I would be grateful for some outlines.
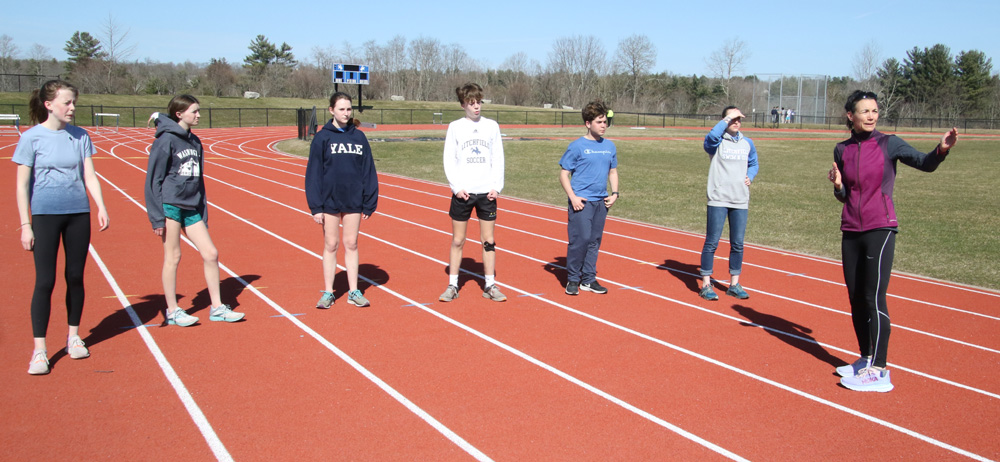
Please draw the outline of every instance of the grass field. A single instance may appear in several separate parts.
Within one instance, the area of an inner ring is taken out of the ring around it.
[[[936,173],[927,174],[900,164],[894,197],[900,222],[895,270],[1000,290],[1000,222],[992,195],[1000,184],[995,172],[1000,171],[1000,158],[993,147],[997,137],[960,136],[959,143]],[[839,259],[841,204],[834,198],[826,174],[832,162],[833,145],[846,136],[836,132],[787,132],[746,130],[758,148],[761,169],[753,187],[746,242]],[[616,125],[606,134],[618,144],[621,199],[617,202],[612,215],[699,233],[704,233],[705,189],[708,158],[701,148],[704,131],[695,129],[658,129],[636,130]],[[504,129],[504,135],[513,138],[504,142],[507,169],[504,194],[561,206],[565,204],[565,196],[558,183],[558,161],[569,141],[525,138],[574,138],[583,134],[583,129]],[[377,140],[443,137],[444,131],[370,132],[378,170],[446,183],[441,165],[442,141],[381,142]],[[917,149],[930,151],[941,135],[905,134],[901,136]],[[309,148],[305,142],[292,141],[279,144],[279,149],[305,156]],[[647,137],[669,138],[665,140],[643,140]]]

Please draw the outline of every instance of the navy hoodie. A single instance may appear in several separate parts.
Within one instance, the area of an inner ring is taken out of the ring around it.
[[[150,149],[145,188],[145,199],[148,217],[154,229],[163,228],[165,224],[163,205],[170,204],[182,209],[196,210],[200,213],[207,224],[205,189],[203,178],[203,149],[200,139],[189,131],[184,129],[176,122],[161,114],[157,119],[157,127],[154,141]]]
[[[378,181],[371,149],[366,136],[351,123],[344,130],[334,127],[331,119],[315,136],[311,144],[305,176],[305,189],[308,206],[312,214],[323,213],[360,213],[371,216],[376,210],[378,197]]]

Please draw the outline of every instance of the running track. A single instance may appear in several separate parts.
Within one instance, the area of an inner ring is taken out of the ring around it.
[[[886,394],[852,392],[840,387],[832,369],[855,359],[856,350],[839,262],[747,245],[744,282],[751,299],[704,302],[696,296],[696,269],[703,236],[619,219],[609,218],[599,267],[609,295],[564,295],[565,209],[502,197],[497,231],[499,283],[510,300],[496,304],[480,297],[478,224],[470,225],[460,299],[446,305],[436,301],[445,284],[449,230],[447,186],[382,173],[379,211],[361,226],[361,285],[373,306],[362,310],[346,304],[344,273],[337,273],[337,303],[329,312],[313,308],[321,287],[321,232],[308,216],[302,187],[305,161],[273,152],[272,143],[295,135],[287,128],[198,130],[205,145],[210,230],[221,255],[223,299],[248,315],[238,324],[207,323],[208,298],[197,253],[186,243],[178,279],[179,302],[204,321],[190,328],[164,327],[160,271],[162,251],[143,210],[143,184],[151,129],[125,129],[93,135],[100,153],[94,157],[112,222],[109,231],[94,234],[87,272],[87,302],[81,333],[93,356],[74,362],[59,350],[65,330],[61,284],[56,289],[48,339],[52,374],[35,378],[25,373],[30,351],[29,307],[33,266],[29,253],[20,250],[12,164],[0,169],[0,183],[10,195],[2,204],[0,363],[5,391],[0,399],[0,438],[4,460],[361,460],[819,460],[877,458],[933,460],[1000,460],[1000,294],[917,277],[895,275],[889,292],[894,326],[889,358],[896,390]],[[18,137],[0,136],[0,156],[8,163]],[[717,259],[729,254],[724,242]]]

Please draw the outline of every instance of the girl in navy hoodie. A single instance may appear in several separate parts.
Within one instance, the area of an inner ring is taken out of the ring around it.
[[[315,222],[323,227],[324,240],[323,263],[323,277],[324,287],[316,308],[328,309],[334,302],[333,284],[337,266],[336,255],[342,238],[345,250],[345,262],[349,288],[347,303],[361,307],[368,306],[369,302],[358,288],[358,269],[359,265],[358,240],[361,220],[367,219],[375,212],[378,198],[378,181],[370,146],[364,133],[356,128],[356,120],[352,118],[352,98],[345,93],[337,92],[331,96],[328,109],[333,118],[316,134],[312,142],[305,175],[305,188],[308,206]]]
[[[851,138],[837,144],[834,151],[834,163],[828,174],[837,199],[844,204],[841,227],[843,271],[850,301],[853,322],[861,357],[852,364],[838,367],[836,371],[842,377],[841,384],[850,390],[887,392],[893,389],[886,361],[890,324],[886,301],[886,294],[894,256],[894,246],[898,225],[892,199],[897,161],[926,172],[934,171],[957,142],[957,127],[944,134],[935,149],[928,153],[918,151],[896,136],[884,134],[875,129],[880,114],[876,93],[857,90],[850,95],[845,105],[847,127],[851,130]]]
[[[176,275],[181,256],[180,235],[182,230],[196,246],[203,260],[204,272],[211,301],[210,321],[236,322],[244,318],[244,313],[237,313],[221,302],[218,252],[209,234],[207,224],[207,202],[202,172],[204,167],[203,148],[199,138],[190,130],[200,122],[200,107],[198,100],[190,95],[178,95],[171,99],[166,114],[153,114],[157,126],[155,138],[150,150],[145,189],[145,198],[148,216],[155,234],[161,238],[164,248],[164,262],[161,275],[167,306],[166,316],[168,325],[189,326],[197,322],[198,318],[190,315],[178,307],[176,293]]]

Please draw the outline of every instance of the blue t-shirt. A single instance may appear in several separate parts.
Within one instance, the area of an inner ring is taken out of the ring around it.
[[[30,208],[33,215],[58,215],[90,212],[90,205],[83,178],[84,159],[93,155],[96,151],[88,134],[84,129],[68,124],[65,129],[54,131],[38,124],[23,133],[12,157],[12,161],[20,165],[32,167],[32,174],[29,183]]]
[[[615,144],[604,137],[599,141],[582,137],[570,143],[570,144],[559,162],[560,166],[571,173],[570,183],[575,195],[590,201],[600,200],[608,196],[607,187],[609,170],[617,167],[617,153]]]

